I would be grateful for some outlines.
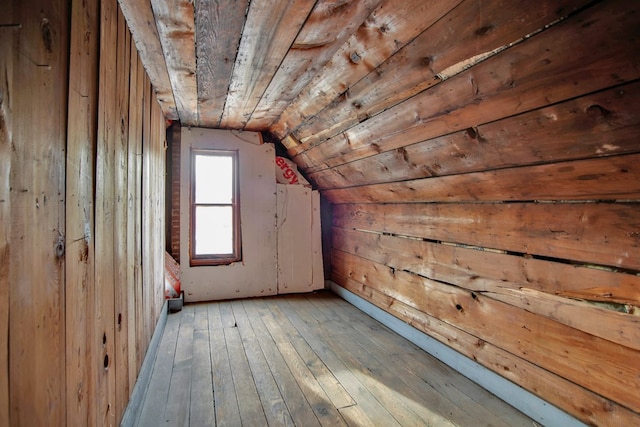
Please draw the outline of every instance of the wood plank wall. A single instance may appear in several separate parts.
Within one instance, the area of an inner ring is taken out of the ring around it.
[[[117,425],[122,416],[163,303],[164,207],[164,119],[116,0],[97,2],[50,0],[11,1],[4,10],[0,28],[0,211],[0,290],[6,301],[0,320],[0,425]]]
[[[349,84],[344,96],[313,103],[304,93],[295,101],[306,118],[295,122],[293,109],[281,115],[282,136],[289,132],[300,144],[289,150],[333,203],[332,280],[591,425],[640,425],[640,160],[640,63],[638,59],[640,32],[638,4],[624,1],[564,2],[564,9],[545,7],[532,2],[462,2],[392,58],[366,75],[352,76],[355,71],[341,70]],[[428,79],[424,75],[486,52],[493,52],[486,59]],[[442,34],[456,34],[456,49],[448,49]],[[326,88],[312,93],[331,94]],[[335,127],[317,127],[330,121]],[[483,14],[474,13],[481,3]]]

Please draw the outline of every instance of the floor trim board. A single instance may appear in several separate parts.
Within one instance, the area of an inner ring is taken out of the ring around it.
[[[158,348],[164,332],[168,314],[168,303],[166,299],[161,310],[160,315],[148,347],[131,395],[120,424],[121,427],[132,427],[137,425],[140,412],[149,384],[158,351]]]
[[[512,382],[504,378],[413,327],[333,282],[327,280],[327,288],[362,311],[383,324],[436,358],[538,422],[544,425],[560,425],[568,427],[586,427],[586,425],[560,409],[543,400]]]

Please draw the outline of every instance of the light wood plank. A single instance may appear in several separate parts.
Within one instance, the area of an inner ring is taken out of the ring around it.
[[[247,122],[302,26],[315,3],[315,0],[279,0],[275,1],[260,0],[251,2],[248,13],[229,87],[220,126],[224,128],[243,128]]]
[[[142,427],[146,426],[151,427],[165,424],[165,409],[168,403],[169,397],[169,389],[171,381],[171,374],[173,367],[178,339],[180,330],[180,315],[169,315],[165,327],[161,343],[160,343],[148,389],[145,395],[145,399],[140,414],[138,425]]]
[[[168,119],[175,120],[179,118],[174,99],[173,92],[157,28],[150,0],[117,0],[126,19],[142,61],[156,92],[164,113]]]
[[[555,163],[546,165],[517,167],[492,171],[412,180],[393,183],[386,183],[329,190],[323,192],[332,203],[403,203],[426,202],[523,201],[601,200],[640,200],[640,154]]]
[[[269,369],[278,388],[294,425],[319,426],[320,424],[315,414],[293,375],[289,369],[283,357],[250,300],[242,302],[242,308],[246,314],[247,321],[251,324],[251,328],[256,340],[259,345]]]
[[[640,148],[636,137],[640,123],[640,117],[635,113],[640,107],[640,82],[628,84],[490,123],[396,149],[335,167],[310,174],[313,181],[324,189],[386,182],[401,181],[432,176],[440,176],[518,166],[637,152]]]
[[[476,1],[465,1],[427,29],[401,50],[363,78],[348,88],[348,96],[340,98],[299,127],[293,135],[303,143],[296,150],[313,145],[389,108],[442,81],[438,74],[477,55],[488,55],[493,51],[507,46],[584,6],[588,0],[547,0],[534,3],[503,0],[490,2]]]
[[[334,166],[410,144],[538,108],[640,78],[635,57],[629,49],[633,49],[640,34],[635,16],[623,0],[598,4],[527,40],[490,58],[463,72],[364,122],[295,157],[296,163],[304,167],[319,166],[312,170]],[[586,21],[595,25],[583,26]]]
[[[191,382],[189,416],[189,425],[194,427],[198,426],[207,427],[216,425],[215,420],[214,392],[212,379],[213,377],[212,371],[211,354],[209,336],[209,330],[200,328],[198,324],[198,318],[200,313],[207,314],[206,305],[200,305],[201,310],[196,309],[196,318],[194,321],[193,344],[193,354],[191,376]]]
[[[215,128],[219,126],[238,48],[249,2],[248,0],[195,0],[195,14],[198,94],[198,121],[200,126]]]
[[[129,385],[128,330],[129,326],[128,309],[129,289],[127,277],[128,254],[127,250],[128,188],[129,99],[131,59],[131,45],[130,34],[122,13],[117,8],[117,42],[116,87],[116,132],[114,148],[114,223],[113,235],[114,243],[114,316],[115,340],[113,353],[116,383],[115,419],[120,420],[129,400],[130,390]]]
[[[195,39],[195,23],[193,2],[188,0],[171,1],[165,0],[151,0],[151,4],[169,77],[173,91],[177,111],[181,124],[194,126],[198,125],[197,101],[196,62]]]
[[[217,329],[210,329],[210,345],[211,365],[213,389],[216,425],[221,426],[236,426],[241,424],[237,393],[235,388],[229,351],[226,343],[224,329],[221,328]],[[211,316],[212,310],[209,310],[210,316],[210,325],[214,324],[211,320]],[[214,303],[213,307],[218,307]]]
[[[331,371],[366,414],[380,424],[399,426],[399,422],[375,397],[341,359],[336,353],[337,349],[331,345],[331,337],[323,336],[317,328],[318,323],[300,317],[285,299],[275,299],[278,306],[286,315],[298,331],[305,339],[309,345]]]
[[[296,301],[296,310],[317,320],[316,333],[326,337],[336,349],[342,360],[379,402],[383,404],[401,425],[432,425],[453,426],[470,422],[472,418],[449,403],[447,410],[448,419],[438,412],[444,405],[440,406],[441,396],[429,387],[425,387],[423,381],[411,376],[403,375],[391,365],[381,364],[369,347],[365,347],[366,343],[357,331],[346,327],[342,324],[319,310],[307,300]]]
[[[334,54],[355,31],[363,26],[365,20],[382,0],[366,0],[355,2],[337,2],[333,0],[320,0],[315,5],[254,110],[249,123],[245,128],[259,130],[266,129],[282,112],[306,85],[316,73],[320,72]],[[387,30],[392,26],[387,22],[379,24],[381,35],[401,43],[402,35]],[[404,11],[398,8],[393,8],[394,13],[398,21]],[[415,7],[419,0],[412,2],[404,2],[406,9]],[[376,19],[381,19],[379,10]],[[364,25],[367,27],[375,25]]]
[[[360,80],[426,29],[459,4],[461,0],[434,1],[416,0],[383,1],[367,20],[339,49],[317,74],[269,128],[272,132],[282,139],[304,122],[315,115],[341,95],[356,82]],[[292,153],[298,153],[295,149]]]
[[[192,371],[194,347],[194,306],[184,307],[180,315],[180,324],[171,374],[170,384],[168,388],[168,394],[164,414],[163,422],[169,425],[179,427],[190,426],[190,402],[192,386]]]
[[[66,424],[89,425],[95,420],[95,406],[92,400],[95,395],[95,383],[96,365],[99,361],[95,353],[96,344],[94,338],[95,325],[94,312],[94,242],[93,238],[94,222],[93,215],[96,137],[96,124],[98,96],[97,76],[98,72],[99,4],[74,1],[71,6],[71,29],[68,107],[69,111],[67,140],[66,215],[67,244],[65,262],[66,286],[66,338],[67,394],[76,397],[67,399]],[[0,424],[9,425],[8,421],[4,424],[0,416]],[[5,221],[0,217],[0,224]]]
[[[268,307],[258,299],[257,304],[260,308],[259,311],[263,321],[277,345],[291,343],[308,369],[315,378],[334,406],[339,409],[345,407],[356,405],[353,399],[314,351],[307,342],[278,308],[272,304]]]
[[[266,361],[265,356],[255,334],[241,302],[236,300],[232,302],[232,307],[238,324],[237,329],[240,335],[244,349],[249,365],[255,386],[259,395],[265,417],[270,425],[286,425],[293,426],[294,423],[286,404]]]
[[[333,220],[335,226],[396,234],[511,251],[631,269],[640,267],[640,259],[634,249],[638,247],[636,231],[640,222],[640,213],[635,203],[623,204],[575,203],[569,204],[553,204],[514,203],[510,204],[377,204],[334,205]]]
[[[223,329],[227,348],[229,353],[234,356],[229,358],[230,365],[234,383],[241,421],[243,425],[267,425],[267,419],[258,394],[258,390],[253,378],[247,355],[245,351],[240,333],[237,327]]]
[[[348,277],[377,290],[412,307],[466,331],[482,340],[504,349],[573,382],[635,410],[640,406],[640,400],[627,392],[638,388],[635,380],[640,374],[640,368],[630,362],[640,356],[640,352],[590,335],[518,308],[494,301],[479,293],[473,293],[411,274],[391,269],[354,256],[334,251],[333,256],[343,258],[335,264],[335,274],[340,277]],[[594,370],[593,366],[608,366],[607,370]]]
[[[431,279],[453,284],[471,291],[485,291],[506,288],[524,288],[533,289],[551,294],[578,297],[593,301],[603,301],[636,305],[640,305],[640,277],[632,274],[624,274],[593,268],[582,267],[545,260],[518,256],[494,251],[485,251],[472,248],[441,244],[427,241],[339,228],[332,228],[333,248],[369,259],[396,269],[408,271]]]

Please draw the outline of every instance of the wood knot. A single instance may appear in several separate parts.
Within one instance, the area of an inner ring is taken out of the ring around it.
[[[52,53],[53,38],[49,20],[45,17],[41,17],[40,28],[42,36],[43,43],[47,52]]]
[[[490,32],[493,28],[493,26],[491,25],[488,25],[481,27],[476,30],[475,33],[478,36],[483,36]]]
[[[354,51],[350,55],[350,59],[352,63],[357,64],[360,62],[361,58],[358,54],[358,53]]]

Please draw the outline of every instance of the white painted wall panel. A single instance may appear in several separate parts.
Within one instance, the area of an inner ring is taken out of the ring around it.
[[[184,127],[182,131],[180,216],[181,236],[180,262],[181,268],[181,284],[187,302],[215,300],[257,296],[272,295],[277,293],[276,257],[277,253],[276,224],[276,205],[275,156],[274,147],[269,144],[261,144],[260,133],[231,131]],[[229,265],[189,267],[189,233],[190,151],[191,147],[196,148],[223,149],[239,149],[242,243],[243,261]]]

